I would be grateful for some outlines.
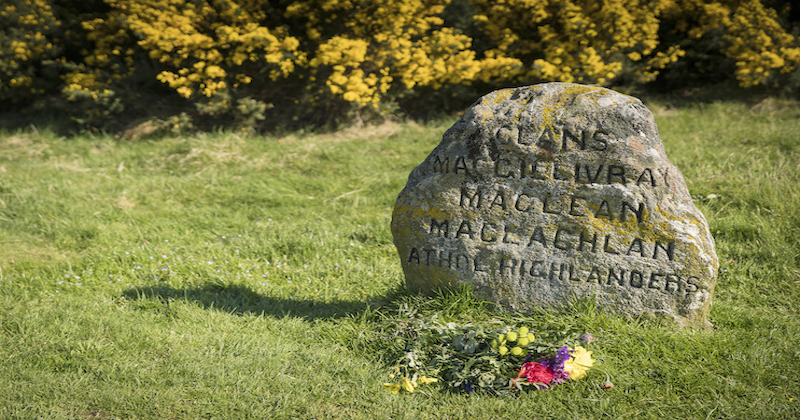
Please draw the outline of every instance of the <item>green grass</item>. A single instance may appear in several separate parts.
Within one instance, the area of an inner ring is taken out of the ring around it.
[[[588,331],[601,340],[592,346],[598,362],[587,378],[544,392],[526,392],[517,399],[447,393],[433,387],[424,393],[392,395],[381,386],[399,351],[392,340],[406,304],[418,310],[417,318],[467,322],[513,321],[464,291],[434,298],[407,295],[389,229],[391,208],[411,169],[425,158],[454,119],[424,125],[392,124],[331,134],[245,139],[226,133],[129,143],[102,136],[58,137],[45,129],[0,133],[0,418],[108,419],[283,418],[397,419],[488,418],[790,418],[800,416],[800,143],[800,107],[793,102],[770,99],[754,106],[733,102],[672,106],[666,101],[647,103],[654,112],[670,159],[681,170],[716,239],[722,268],[710,317],[715,329],[678,331],[652,322],[628,322],[578,304],[560,313],[537,313],[530,316],[542,329]],[[616,386],[609,391],[599,388],[608,373]]]

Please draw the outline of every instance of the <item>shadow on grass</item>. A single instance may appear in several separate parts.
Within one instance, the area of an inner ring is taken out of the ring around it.
[[[247,287],[240,285],[225,286],[210,283],[200,287],[178,289],[167,286],[134,287],[125,291],[122,295],[130,301],[140,303],[144,306],[163,307],[179,300],[196,303],[205,309],[213,309],[240,316],[247,314],[279,317],[292,316],[310,320],[317,319],[333,319],[363,312],[375,303],[364,301],[340,301],[326,302],[313,300],[291,299],[265,296]],[[397,291],[379,299],[393,299],[393,295],[403,292]]]

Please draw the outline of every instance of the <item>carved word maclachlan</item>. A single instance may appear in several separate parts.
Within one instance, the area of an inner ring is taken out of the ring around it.
[[[634,237],[630,240],[621,241],[617,239],[613,239],[611,234],[599,234],[585,228],[578,230],[574,228],[555,227],[554,234],[551,226],[537,226],[527,229],[506,226],[501,223],[495,223],[467,220],[455,221],[430,219],[429,232],[431,236],[463,240],[480,241],[488,244],[497,243],[520,245],[520,249],[525,248],[539,249],[551,247],[563,251],[574,250],[580,252],[602,252],[613,255],[637,256],[642,258],[663,259],[673,262],[675,255],[675,240],[657,240],[650,242],[642,238]]]

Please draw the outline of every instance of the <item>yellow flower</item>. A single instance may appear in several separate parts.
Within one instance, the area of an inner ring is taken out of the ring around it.
[[[580,379],[584,377],[589,369],[593,366],[594,361],[591,357],[592,352],[587,350],[581,346],[576,346],[573,350],[573,354],[569,360],[565,362],[563,370],[570,373],[570,379]]]
[[[404,377],[401,381],[402,382],[400,386],[405,390],[410,393],[414,393],[414,389],[417,385],[417,382]]]
[[[425,376],[421,376],[420,378],[419,376],[418,382],[422,384],[425,384],[438,382],[438,379],[436,378],[429,377]]]
[[[400,391],[401,387],[400,385],[388,383],[383,383],[385,389],[391,392],[393,393],[391,394],[396,394]]]

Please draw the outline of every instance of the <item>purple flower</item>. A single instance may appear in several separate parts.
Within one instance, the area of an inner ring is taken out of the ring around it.
[[[554,355],[542,357],[539,361],[543,366],[548,367],[553,370],[554,374],[553,383],[558,384],[562,383],[570,378],[570,373],[563,370],[564,368],[565,362],[570,359],[572,352],[567,346],[563,346]]]

